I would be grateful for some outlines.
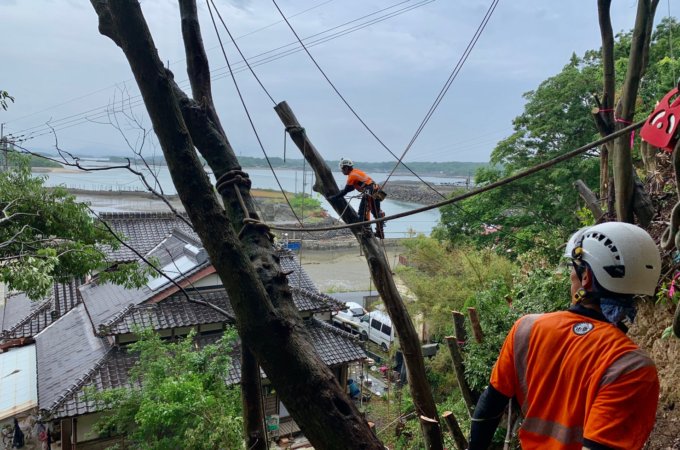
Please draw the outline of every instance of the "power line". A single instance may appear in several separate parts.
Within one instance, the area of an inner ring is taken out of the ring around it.
[[[316,46],[362,29],[405,13],[429,3],[435,0],[423,0],[418,3],[406,6],[353,26],[328,35],[327,33],[354,23],[375,15],[398,7],[413,0],[407,0],[398,2],[390,6],[373,12],[304,38],[304,42],[309,40],[308,47]],[[52,129],[59,131],[88,122],[88,119],[98,119],[106,115],[106,111],[111,105],[105,105],[49,122],[52,127],[47,127],[44,123],[19,130],[11,134],[16,138],[22,138],[21,141],[25,141],[52,133]],[[275,53],[255,62],[251,66],[256,67],[302,51],[299,47]],[[221,73],[227,67],[221,67],[211,71],[212,75],[211,79],[216,80],[229,76],[229,71]],[[251,60],[257,59],[276,51],[299,43],[295,41],[251,57]],[[142,105],[141,94],[130,98],[129,106],[134,107]],[[247,69],[242,66],[238,69],[232,69],[235,74]],[[181,86],[187,86],[189,81],[185,79],[178,83]],[[23,137],[27,132],[36,129],[28,137]],[[92,117],[82,117],[91,113],[97,113]],[[237,61],[235,65],[244,64],[246,61]],[[316,37],[320,38],[311,40]]]
[[[464,200],[534,174],[564,161],[572,158],[621,136],[623,136],[643,126],[647,119],[645,119],[628,126],[611,134],[571,151],[518,173],[452,198],[430,205],[399,213],[389,216],[368,221],[358,222],[343,225],[301,230],[301,229],[287,227],[281,227],[270,225],[269,228],[281,231],[305,231],[312,232],[337,230],[372,224],[401,218],[438,208]]]
[[[309,51],[307,47],[294,29],[285,15],[279,7],[276,0],[272,0],[276,8],[302,47],[319,71],[342,101],[370,134],[379,142],[381,146],[387,150],[393,157],[398,158],[392,151],[373,131],[359,115],[340,92],[321,67]],[[402,162],[401,164],[418,179],[429,188],[443,198],[446,197],[438,191],[430,184],[421,177]]]
[[[18,117],[6,122],[7,123],[13,122],[30,117],[34,116],[41,113],[73,102],[93,95],[110,89],[117,86],[122,83],[124,85],[135,78],[131,78],[124,81],[116,83],[89,93],[65,101],[26,115]],[[282,20],[279,20],[236,37],[237,40],[257,33],[274,26],[282,22]],[[335,0],[327,0],[318,4],[293,14],[291,17],[295,17],[301,15],[325,5],[334,1]],[[186,60],[186,58],[182,58],[172,62],[173,64],[181,62]],[[208,49],[208,51],[219,47],[220,46],[215,46]]]

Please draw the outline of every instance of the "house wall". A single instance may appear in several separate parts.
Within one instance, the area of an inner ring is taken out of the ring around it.
[[[216,273],[213,273],[193,283],[193,286],[198,288],[209,287],[219,287],[223,286],[222,281]]]
[[[25,442],[25,449],[29,450],[36,449],[40,449],[40,442],[38,439],[37,407],[28,411],[0,420],[0,449],[5,450],[11,450],[12,444],[14,425],[13,419],[16,417],[20,428],[24,434]]]

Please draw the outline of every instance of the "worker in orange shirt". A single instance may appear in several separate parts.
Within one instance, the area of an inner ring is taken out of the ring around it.
[[[344,196],[350,192],[356,190],[362,193],[358,213],[360,220],[366,221],[370,219],[369,212],[376,219],[384,216],[384,212],[381,211],[380,204],[385,195],[377,184],[363,171],[354,167],[353,162],[348,159],[340,159],[339,167],[343,174],[347,176],[346,186],[337,193],[328,197],[330,201]],[[376,226],[376,236],[384,240],[384,234],[383,229],[384,223],[378,223]]]
[[[489,385],[480,398],[474,411],[469,450],[487,450],[504,410],[512,398],[524,416],[518,438],[524,450],[641,449],[653,429],[659,393],[658,375],[653,361],[625,335],[625,323],[634,319],[636,312],[633,295],[653,295],[659,279],[661,262],[658,248],[648,233],[633,224],[610,222],[581,229],[572,236],[567,245],[565,254],[571,261],[571,283],[572,305],[567,311],[528,315],[519,319],[508,334],[492,373]]]

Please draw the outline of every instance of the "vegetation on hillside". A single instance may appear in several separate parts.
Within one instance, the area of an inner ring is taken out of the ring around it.
[[[454,242],[469,242],[479,247],[494,246],[498,249],[517,255],[543,248],[553,248],[579,226],[579,196],[573,184],[576,179],[582,179],[592,190],[597,191],[599,186],[599,159],[596,153],[587,154],[564,162],[552,168],[443,209],[438,237]],[[492,166],[477,170],[475,184],[484,185],[529,168],[600,138],[590,111],[595,104],[594,95],[602,90],[602,63],[599,50],[589,50],[581,57],[573,55],[560,73],[545,80],[536,89],[525,93],[526,103],[523,113],[513,119],[514,133],[497,144],[491,155]],[[675,85],[673,70],[680,74],[680,62],[667,56],[669,48],[668,37],[673,35],[673,47],[680,48],[680,25],[673,19],[665,18],[657,27],[652,37],[648,69],[641,85],[636,120],[640,120],[650,113],[658,99]],[[615,44],[615,54],[619,86],[623,82],[632,33],[618,33]],[[493,225],[498,232],[490,232],[484,225]],[[636,163],[640,165],[640,155],[635,153]]]
[[[96,221],[89,213],[86,205],[79,202],[63,188],[59,187],[47,189],[44,185],[44,178],[32,176],[26,157],[14,155],[14,161],[8,170],[0,172],[0,208],[4,214],[0,219],[0,282],[6,283],[10,290],[24,291],[29,297],[37,299],[46,295],[51,291],[54,282],[66,282],[106,268],[108,264],[102,246],[118,248],[120,244],[108,231],[97,225]],[[139,286],[146,282],[148,268],[141,270],[137,263],[119,264],[115,270],[102,272],[99,278],[122,284],[128,287]]]
[[[139,354],[138,361],[130,371],[130,382],[138,389],[121,388],[98,392],[90,389],[88,396],[107,410],[95,426],[96,433],[118,435],[123,439],[121,447],[154,450],[186,448],[196,449],[239,448],[243,446],[240,390],[237,386],[228,386],[225,382],[231,366],[231,355],[236,337],[236,331],[230,328],[216,344],[207,345],[199,350],[194,349],[195,331],[177,341],[163,341],[157,333],[148,330],[141,333],[141,339],[127,347],[127,351]]]

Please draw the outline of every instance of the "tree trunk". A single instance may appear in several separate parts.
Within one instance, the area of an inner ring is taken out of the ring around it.
[[[468,442],[463,433],[453,412],[450,411],[446,411],[441,415],[450,431],[454,440],[456,446],[458,450],[466,450],[468,447]]]
[[[425,434],[424,441],[429,445],[428,449],[442,449],[443,445],[440,426],[435,403],[426,376],[421,345],[414,326],[394,282],[389,264],[378,242],[374,237],[362,232],[362,226],[350,228],[358,241],[366,258],[373,281],[384,303],[397,333],[406,364],[410,390],[416,410],[422,415],[435,421],[425,426],[421,420],[421,430]],[[287,103],[283,102],[277,105],[275,109],[294,142],[315,172],[316,178],[314,190],[327,197],[339,191],[331,171],[310,140]],[[344,198],[339,198],[331,201],[332,206],[345,222],[349,224],[361,221],[354,209],[348,206]]]
[[[182,33],[187,63],[187,70],[196,107],[201,107],[205,112],[209,120],[226,141],[226,136],[216,113],[213,101],[209,66],[202,39],[195,0],[179,0]],[[265,423],[259,365],[253,353],[242,342],[241,361],[241,393],[243,408],[244,430],[247,448],[254,450],[268,450],[268,437]],[[223,167],[237,169],[238,165],[235,161],[230,165],[225,163]],[[234,222],[242,221],[244,217],[236,216],[231,218]]]
[[[455,337],[449,336],[445,338],[452,358],[453,366],[462,396],[471,414],[474,411],[476,400],[464,376],[464,367],[463,358],[460,349],[455,341],[456,341]]]
[[[586,205],[593,215],[596,222],[599,223],[604,216],[604,213],[601,208],[598,200],[594,193],[593,193],[583,181],[579,179],[574,184],[578,191],[580,195],[586,203]]]
[[[241,344],[241,395],[243,408],[244,434],[246,444],[246,448],[253,450],[269,450],[268,437],[265,424],[264,408],[262,396],[260,369],[256,359],[252,352],[245,345]]]
[[[640,80],[645,70],[645,65],[647,61],[651,30],[655,11],[659,0],[638,0],[638,5],[635,25],[632,38],[628,66],[619,102],[616,108],[615,129],[619,130],[632,123]],[[613,146],[613,160],[614,180],[616,185],[615,200],[615,207],[618,220],[633,223],[635,191],[635,180],[633,174],[631,139],[627,136],[623,136],[616,139]],[[611,34],[611,26],[609,8],[612,0],[598,0],[598,9],[603,45],[603,60],[605,76],[605,97],[612,98],[610,94],[613,76],[613,46]],[[645,206],[648,202],[640,198],[636,204]],[[640,197],[648,196],[645,191],[636,193]],[[644,212],[638,216],[644,220],[648,212]]]
[[[370,430],[329,369],[319,358],[304,331],[304,326],[293,305],[291,293],[270,246],[255,248],[254,242],[266,242],[266,234],[258,227],[249,227],[243,241],[239,241],[236,230],[241,224],[230,219],[246,212],[231,202],[224,202],[229,215],[219,204],[206,174],[194,150],[194,145],[180,110],[172,75],[164,69],[137,0],[91,0],[99,19],[99,31],[114,41],[125,53],[140,90],[178,193],[188,215],[228,293],[237,319],[237,325],[242,341],[252,351],[289,410],[311,443],[317,448],[340,449],[381,449],[382,445]],[[223,163],[219,168],[224,172],[238,164],[233,152],[225,152],[221,146],[212,156]],[[248,185],[235,185],[250,201]],[[258,232],[265,238],[253,238]],[[236,189],[228,189],[235,196]]]

